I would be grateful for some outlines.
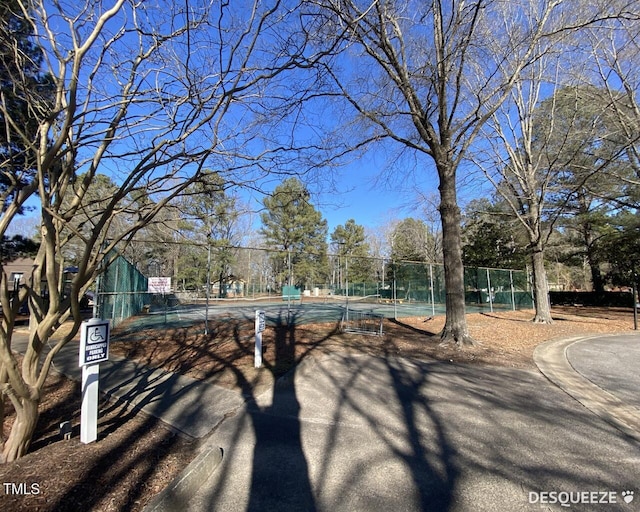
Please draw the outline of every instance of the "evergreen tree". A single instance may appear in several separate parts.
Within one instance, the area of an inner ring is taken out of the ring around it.
[[[327,222],[309,201],[310,195],[303,183],[296,178],[289,178],[279,185],[270,196],[266,197],[263,202],[266,211],[261,214],[263,226],[260,232],[264,236],[267,246],[279,250],[273,261],[276,278],[280,286],[290,284],[303,287],[326,281],[328,272],[327,253],[327,237],[328,231]]]
[[[34,179],[36,165],[33,145],[26,142],[38,140],[39,120],[50,114],[54,89],[49,76],[41,73],[42,51],[32,40],[33,32],[32,26],[24,16],[19,3],[15,0],[5,0],[0,5],[0,184],[0,190],[4,199],[2,206],[3,211],[24,186]]]
[[[233,245],[237,242],[237,225],[239,214],[236,197],[227,194],[225,182],[218,173],[212,172],[206,174],[187,191],[188,196],[186,213],[196,222],[195,227],[206,239],[211,248],[212,262],[211,272],[215,275],[218,283],[218,296],[225,297],[227,291],[225,285],[231,275],[231,267],[235,260]]]
[[[398,281],[415,280],[424,282],[427,278],[428,272],[428,266],[416,264],[422,262],[427,263],[428,246],[433,236],[426,225],[422,220],[411,218],[405,218],[393,229],[391,244],[391,257],[392,263],[389,267],[387,277],[390,282],[394,279]]]
[[[527,258],[524,247],[526,244],[521,233],[514,224],[513,215],[508,212],[498,203],[493,203],[486,198],[471,201],[468,205],[463,216],[463,260],[466,266],[479,267],[520,269],[525,267]]]
[[[21,235],[16,235],[10,238],[5,235],[0,241],[0,263],[5,263],[13,261],[20,258],[26,258],[33,257],[37,252],[39,245],[32,240]]]
[[[627,191],[633,192],[631,168],[625,162],[624,140],[620,136],[618,128],[608,109],[603,109],[598,99],[604,95],[595,87],[565,87],[556,92],[554,97],[541,103],[535,114],[538,136],[535,143],[539,153],[550,160],[546,167],[554,170],[554,178],[550,184],[550,211],[559,218],[559,223],[566,233],[568,239],[575,247],[574,252],[589,266],[593,290],[599,293],[604,292],[604,281],[601,268],[602,262],[601,239],[607,231],[608,220],[616,204],[627,197]],[[548,120],[552,114],[556,130],[550,130]],[[620,179],[621,174],[625,174],[630,179]]]
[[[365,282],[372,280],[375,276],[374,266],[370,256],[369,244],[366,242],[365,227],[357,224],[354,219],[349,219],[344,225],[340,225],[336,227],[331,235],[331,241],[334,246],[333,252],[338,256],[338,260],[343,261],[348,257],[348,273],[347,278],[350,283]]]
[[[411,218],[406,218],[399,223],[395,228],[392,235],[392,245],[391,258],[395,260],[417,261],[422,262],[427,261],[427,247],[429,240],[433,236],[426,225],[422,220]]]
[[[602,237],[599,247],[602,259],[607,262],[608,271],[604,277],[613,285],[622,286],[630,286],[635,278],[637,284],[640,271],[640,217],[637,212],[623,212],[610,219],[607,231]]]

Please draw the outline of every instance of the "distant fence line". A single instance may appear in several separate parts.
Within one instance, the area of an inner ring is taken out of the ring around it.
[[[411,261],[395,261],[388,258],[380,258],[330,254],[323,260],[305,259],[298,254],[268,249],[235,247],[215,248],[209,257],[207,245],[198,244],[174,244],[173,253],[147,261],[132,262],[132,258],[116,257],[101,278],[98,292],[99,314],[116,325],[124,319],[142,312],[154,299],[147,291],[147,276],[172,277],[172,301],[197,302],[208,296],[212,299],[262,299],[266,297],[279,298],[292,284],[299,289],[303,301],[323,297],[348,297],[384,302],[423,305],[426,311],[441,311],[446,301],[443,264]],[[468,305],[482,306],[488,309],[527,309],[533,307],[532,292],[529,275],[524,270],[464,267],[465,300]]]

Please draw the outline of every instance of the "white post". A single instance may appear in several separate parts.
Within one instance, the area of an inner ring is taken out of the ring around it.
[[[82,392],[80,441],[86,445],[97,440],[98,395],[99,386],[99,364],[93,364],[82,367]]]
[[[81,415],[81,427],[80,438],[81,442],[87,444],[97,440],[98,395],[99,387],[99,363],[109,359],[109,322],[99,319],[91,319],[82,323],[79,351],[79,365],[82,369],[82,392]]]
[[[255,341],[254,364],[254,368],[260,368],[262,365],[262,333],[265,329],[265,311],[261,310],[255,310]]]

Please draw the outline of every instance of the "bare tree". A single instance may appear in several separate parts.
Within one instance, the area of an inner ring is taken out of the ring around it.
[[[631,173],[621,172],[617,176],[622,182],[637,190],[640,185],[640,71],[638,64],[640,57],[640,43],[637,38],[640,31],[640,16],[637,12],[617,18],[599,26],[591,27],[586,32],[586,47],[582,46],[584,57],[584,70],[580,77],[588,84],[593,84],[602,92],[601,97],[596,100],[609,111],[609,119],[617,125],[617,142],[623,147],[627,165],[625,169],[631,169]],[[633,205],[634,199],[626,204]]]
[[[417,191],[421,208],[421,214],[420,218],[424,221],[428,228],[430,234],[426,246],[426,261],[436,263],[442,263],[442,236],[439,219],[438,208],[437,209],[438,201],[437,194],[427,194]]]
[[[390,256],[391,238],[391,234],[393,227],[390,221],[383,224],[372,227],[365,228],[366,239],[370,252],[372,269],[376,280],[385,283],[385,260]]]
[[[638,124],[640,120],[636,102],[638,73],[632,55],[638,55],[629,31],[621,38],[620,27],[638,29],[637,15],[635,21],[629,20],[620,3],[620,11],[623,15],[584,26],[573,32],[559,33],[553,38],[542,41],[537,52],[538,57],[517,80],[506,103],[492,115],[486,127],[480,150],[475,153],[473,159],[483,170],[524,228],[528,238],[528,249],[531,256],[535,301],[535,322],[552,323],[545,266],[545,250],[556,222],[565,213],[570,202],[584,203],[589,189],[604,198],[611,189],[605,182],[620,168],[619,161],[626,154],[631,167],[637,159]],[[586,245],[592,244],[593,233],[584,233]],[[615,46],[625,41],[622,54]],[[599,87],[594,87],[594,77],[600,78]],[[633,175],[626,174],[625,179],[634,181]]]
[[[535,322],[552,323],[548,292],[548,286],[544,263],[544,250],[552,231],[554,218],[545,223],[546,208],[551,184],[562,165],[549,149],[551,139],[557,139],[556,133],[559,129],[566,136],[565,127],[557,128],[554,123],[555,103],[552,97],[547,113],[548,129],[540,130],[540,118],[536,113],[545,97],[545,91],[558,85],[562,51],[552,51],[548,44],[538,52],[539,57],[519,78],[510,92],[508,101],[492,115],[484,130],[483,150],[476,152],[473,159],[481,168],[524,228],[528,238],[528,246],[532,262],[535,306]]]
[[[590,8],[578,13],[578,2],[557,0],[500,2],[479,1],[463,2],[378,0],[362,2],[355,0],[317,0],[320,11],[348,33],[343,57],[331,70],[339,91],[371,129],[368,140],[390,139],[414,154],[427,156],[435,166],[439,181],[440,211],[446,290],[446,323],[440,337],[443,343],[474,344],[466,324],[463,270],[461,252],[460,209],[458,205],[456,182],[459,169],[469,147],[485,123],[508,96],[523,69],[537,58],[538,43],[542,38],[601,14]]]
[[[22,97],[37,128],[35,139],[14,115],[5,95],[0,99],[2,129],[15,148],[23,148],[30,158],[7,158],[0,162],[3,182],[0,199],[0,236],[4,235],[26,205],[36,202],[41,215],[39,249],[32,270],[13,301],[5,271],[0,274],[0,302],[4,311],[0,329],[0,386],[2,402],[10,400],[17,414],[8,438],[0,440],[1,461],[10,461],[26,454],[36,425],[43,386],[53,358],[77,332],[81,319],[79,301],[103,268],[112,249],[121,248],[208,167],[224,170],[227,182],[254,184],[259,177],[250,172],[259,156],[246,150],[248,143],[258,138],[253,103],[266,101],[265,85],[303,62],[305,33],[299,33],[300,19],[295,9],[283,9],[279,2],[208,3],[196,0],[182,3],[117,0],[107,7],[97,0],[62,2],[15,0],[16,15],[31,26],[33,44],[42,49],[42,73],[54,94],[46,98],[19,73],[28,57],[19,45],[11,46],[17,66],[11,79],[14,91]],[[26,302],[30,310],[29,339],[21,365],[11,347],[17,310]],[[75,264],[78,269],[68,290],[64,290],[65,247],[78,239]],[[109,176],[113,185],[111,196],[96,201],[93,191],[99,173]],[[71,317],[74,323],[69,334],[52,339],[59,326]],[[268,147],[260,146],[262,162],[273,153]],[[39,365],[42,350],[48,342],[52,347]],[[30,161],[29,168],[15,166],[17,161]],[[286,27],[295,28],[295,37],[288,37]],[[114,230],[115,219],[127,219]],[[82,226],[71,220],[84,218]]]

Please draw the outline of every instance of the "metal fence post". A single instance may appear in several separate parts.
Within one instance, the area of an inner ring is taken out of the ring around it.
[[[103,302],[101,287],[102,289],[102,283],[103,277],[102,270],[98,275],[96,279],[96,292],[94,298],[93,310],[92,314],[93,318],[99,318],[102,312],[101,310],[102,300]]]
[[[516,310],[515,299],[515,294],[513,282],[513,271],[511,270],[509,271],[510,275],[510,284],[511,292],[512,306],[512,310],[515,311]]]
[[[207,238],[207,281],[205,289],[206,296],[205,315],[205,328],[204,333],[207,337],[209,333],[208,325],[209,321],[208,313],[209,315],[210,293],[210,285],[211,279],[210,275],[211,267],[211,245],[210,234]]]
[[[117,301],[121,294],[118,293],[114,295],[114,300],[112,310],[112,320],[116,320],[117,310]],[[119,277],[119,262],[117,259],[112,263],[116,265],[115,272],[114,287],[117,287],[120,282]],[[123,304],[124,300],[120,303]]]
[[[396,271],[395,264],[394,262],[393,271],[393,292],[394,314],[394,320],[397,320],[397,290]]]
[[[432,315],[435,316],[435,306],[434,293],[433,272],[433,266],[430,262],[429,266],[430,280],[430,292],[432,308]]]
[[[491,289],[490,272],[489,268],[486,269],[487,283],[487,288],[489,301],[490,307],[490,312],[494,313],[493,312],[493,300],[491,294]]]
[[[345,254],[345,275],[346,297],[346,317],[347,323],[349,320],[349,290],[348,269],[348,256],[349,255]]]
[[[638,308],[637,291],[637,287],[636,280],[637,282],[637,277],[634,272],[633,279],[632,290],[633,310],[634,326],[634,330],[638,330]]]

